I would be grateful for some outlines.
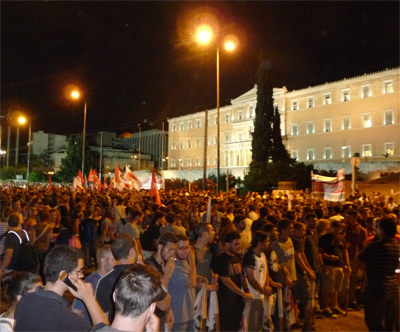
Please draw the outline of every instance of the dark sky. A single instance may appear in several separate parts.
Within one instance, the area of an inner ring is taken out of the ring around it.
[[[66,100],[63,90],[69,84],[75,84],[84,90],[87,101],[87,129],[89,134],[101,130],[121,132],[134,130],[143,119],[154,122],[157,129],[165,118],[216,107],[216,44],[201,48],[192,41],[193,26],[205,18],[219,20],[218,34],[221,41],[226,34],[235,34],[239,40],[239,46],[233,53],[220,53],[220,81],[222,106],[250,89],[255,85],[259,49],[264,48],[265,58],[271,68],[275,87],[284,85],[290,90],[309,86],[399,65],[399,3],[395,1],[348,1],[316,2],[295,1],[270,2],[232,1],[196,2],[156,1],[144,2],[134,1],[1,1],[1,114],[5,116],[10,108],[24,110],[30,117],[33,129],[64,134],[76,133],[82,131],[83,103]]]

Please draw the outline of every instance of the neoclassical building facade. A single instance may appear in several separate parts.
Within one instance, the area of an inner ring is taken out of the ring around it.
[[[399,105],[400,101],[400,68],[395,68],[344,79],[298,90],[289,91],[286,87],[274,88],[273,94],[274,102],[281,114],[281,130],[284,141],[292,157],[302,162],[312,162],[322,169],[335,169],[341,166],[347,167],[354,153],[359,153],[364,169],[368,164],[368,173],[385,165],[392,171],[398,171],[400,156],[399,146],[400,138]],[[169,169],[202,169],[205,163],[210,170],[217,167],[217,110],[214,109],[169,119],[168,147]],[[231,101],[231,105],[220,107],[220,163],[222,172],[228,171],[240,177],[247,173],[251,158],[251,134],[254,125],[257,86]]]

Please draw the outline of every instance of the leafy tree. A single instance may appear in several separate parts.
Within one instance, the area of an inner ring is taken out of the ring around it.
[[[280,125],[281,127],[281,120],[279,111],[278,107],[275,107],[274,114],[274,119],[272,131],[273,148],[272,161],[275,162],[292,163],[293,161],[290,156],[282,140],[281,130]]]
[[[29,177],[29,182],[48,182],[48,175],[47,175],[43,172],[35,170],[35,171],[30,172]]]
[[[66,152],[66,157],[61,160],[61,164],[60,168],[61,170],[57,173],[57,177],[62,181],[67,182],[71,182],[73,178],[77,175],[78,171],[81,170],[82,164],[82,135],[77,135],[68,139],[67,151]],[[90,148],[88,140],[85,140],[85,170],[89,171],[92,166],[93,162],[93,155]]]

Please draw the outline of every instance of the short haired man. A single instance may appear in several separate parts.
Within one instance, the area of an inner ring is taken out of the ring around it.
[[[184,228],[177,225],[177,223],[179,220],[179,215],[173,212],[169,212],[166,216],[166,220],[169,224],[161,228],[160,229],[160,234],[164,234],[168,232],[177,235],[179,234],[186,235],[186,232]]]
[[[395,237],[397,229],[395,221],[390,218],[382,218],[379,224],[378,232],[379,240],[372,242],[359,253],[358,260],[365,265],[367,280],[365,304],[365,321],[369,331],[392,331],[395,325],[395,331],[399,331],[399,286],[396,271],[399,267],[399,246],[398,241]]]
[[[84,280],[86,283],[90,283],[95,290],[101,277],[105,275],[112,270],[116,263],[113,255],[111,251],[112,247],[111,245],[104,245],[97,250],[96,255],[97,269],[87,276]],[[86,308],[86,307],[82,301],[78,299],[75,299],[72,304],[72,310],[79,315],[86,321],[89,323],[91,323],[90,317]]]
[[[156,270],[149,266],[136,264],[124,271],[117,283],[113,294],[113,298],[115,302],[115,317],[110,327],[101,323],[94,327],[91,331],[104,332],[124,331],[137,332],[142,332],[145,330],[148,332],[159,332],[159,323],[158,319],[154,314],[157,302],[165,295],[160,278],[160,274]]]
[[[242,253],[250,247],[251,243],[251,235],[249,238],[248,234],[249,235],[246,231],[247,224],[246,223],[246,216],[243,214],[239,214],[235,215],[234,220],[233,222],[236,228],[236,231],[240,234],[241,238]]]
[[[322,236],[319,241],[319,249],[322,257],[323,263],[322,291],[323,295],[322,304],[323,314],[327,317],[336,318],[338,314],[342,315],[343,311],[338,308],[338,294],[342,287],[344,274],[343,269],[347,269],[347,273],[351,273],[350,264],[346,246],[346,240],[340,233],[342,230],[342,223],[338,220],[333,220],[331,223],[331,227],[330,232]]]
[[[138,249],[138,253],[141,255],[142,254],[142,250],[140,242],[140,232],[139,225],[143,220],[143,214],[142,212],[138,210],[130,209],[125,220],[126,220],[126,223],[122,228],[121,232],[132,236],[136,241]]]
[[[224,236],[222,241],[225,247],[225,251],[216,256],[212,263],[213,272],[219,275],[218,283],[219,287],[218,292],[220,319],[220,325],[221,331],[238,331],[240,327],[241,316],[244,308],[244,302],[252,302],[253,296],[248,289],[247,281],[242,272],[242,264],[239,255],[241,251],[241,239],[240,234],[235,231],[228,231]],[[246,291],[242,291],[242,286]]]
[[[84,264],[84,256],[82,250],[63,245],[59,245],[50,250],[45,259],[44,264],[44,275],[46,282],[45,287],[38,287],[34,293],[25,294],[18,303],[15,313],[16,324],[15,331],[89,331],[92,326],[67,307],[68,301],[63,298],[64,293],[69,290],[71,294],[83,301],[87,308],[91,317],[93,324],[103,323],[108,325],[108,321],[94,296],[92,285],[82,281]],[[70,287],[60,279],[67,272],[69,279],[77,289],[76,291]]]
[[[263,307],[263,300],[264,296],[269,297],[272,293],[272,289],[269,284],[270,280],[268,270],[267,260],[264,253],[268,248],[269,243],[268,234],[262,231],[256,231],[253,235],[251,246],[243,255],[242,260],[244,271],[249,283],[249,289],[255,300],[251,304],[249,325],[248,328],[249,331],[263,331],[263,316],[264,312]]]
[[[268,214],[268,208],[264,207],[261,207],[259,210],[259,218],[253,222],[251,226],[251,231],[253,235],[255,231],[260,230],[261,230],[264,224],[271,223],[267,220]]]
[[[114,304],[112,299],[112,295],[117,281],[121,274],[127,269],[135,265],[138,259],[137,245],[135,240],[131,235],[120,233],[117,236],[112,245],[111,251],[117,263],[110,272],[101,277],[98,282],[95,293],[95,295],[99,303],[105,314],[109,317],[111,322],[114,315]]]

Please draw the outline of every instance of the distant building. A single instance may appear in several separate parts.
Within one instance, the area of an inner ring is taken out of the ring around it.
[[[67,136],[63,135],[60,135],[52,133],[44,133],[42,130],[37,132],[33,132],[32,139],[33,142],[32,147],[32,153],[36,155],[40,155],[44,152],[51,153],[55,152],[61,149],[65,149],[67,145]]]
[[[273,93],[274,103],[280,111],[282,136],[291,156],[301,162],[310,162],[322,169],[336,169],[345,167],[347,172],[350,168],[350,159],[355,153],[359,153],[361,158],[361,168],[368,177],[375,176],[379,170],[398,171],[400,163],[400,123],[399,114],[400,68],[394,68],[293,91],[288,91],[286,87],[274,88]],[[217,109],[211,109],[205,119],[205,111],[169,119],[169,135],[168,152],[170,169],[201,169],[206,162],[207,168],[217,168]],[[233,100],[229,106],[220,107],[220,163],[222,173],[227,170],[237,176],[242,176],[246,173],[251,162],[251,146],[257,100],[257,86]],[[207,144],[207,154],[204,156],[204,144]],[[205,137],[205,127],[207,123],[207,137]]]

